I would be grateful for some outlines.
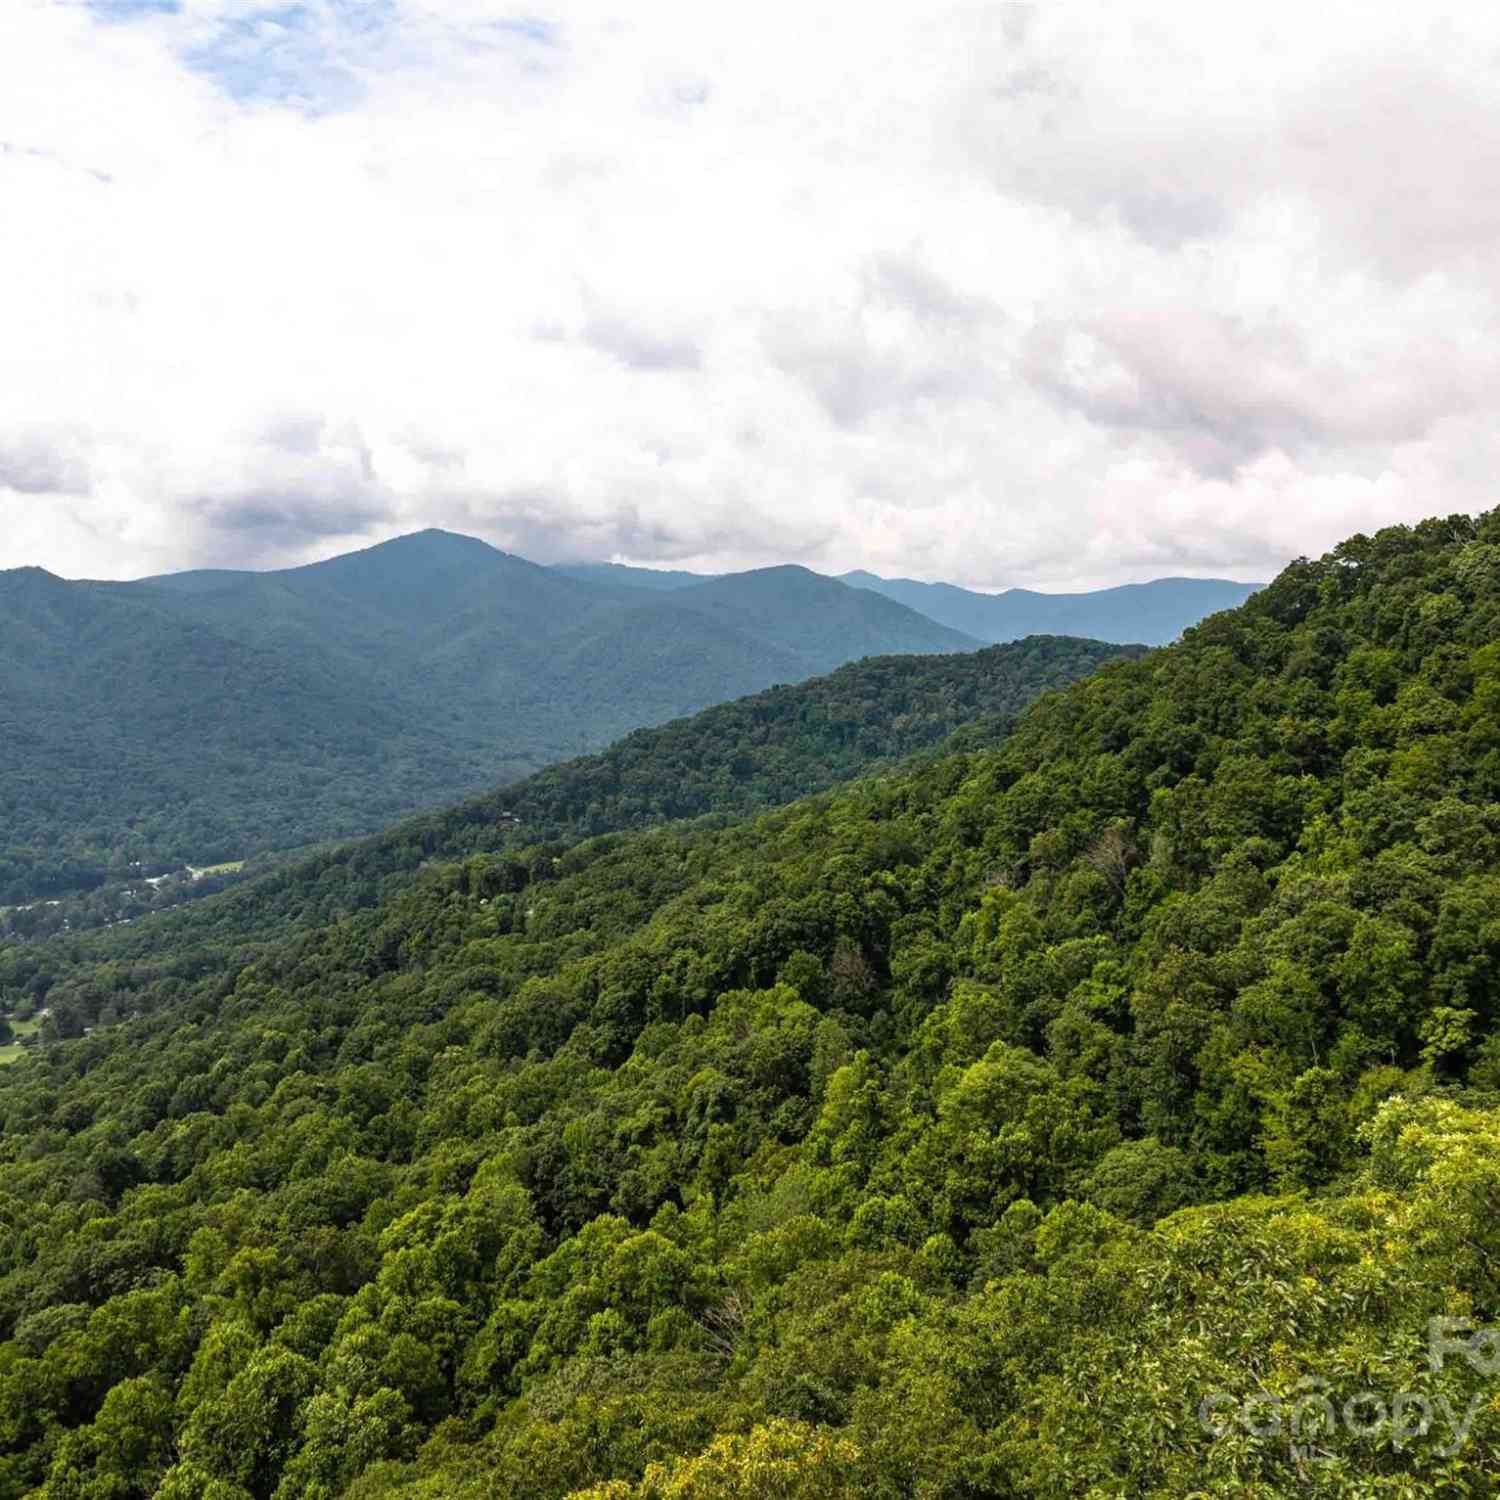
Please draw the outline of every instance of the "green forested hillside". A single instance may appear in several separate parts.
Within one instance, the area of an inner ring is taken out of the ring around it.
[[[202,866],[371,832],[416,809],[443,803],[609,742],[627,731],[876,653],[960,651],[978,644],[895,603],[791,567],[728,577],[658,599],[605,581],[581,582],[467,538],[430,531],[304,568],[271,573],[195,572],[125,584],[70,583],[34,568],[0,575],[0,905],[29,902],[186,861]]]
[[[130,872],[131,861],[193,860],[203,864],[362,829],[481,780],[479,744],[420,713],[388,682],[360,674],[309,641],[291,650],[204,619],[181,618],[148,593],[68,583],[36,569],[0,575],[0,620],[8,647],[0,658],[0,904],[50,896]],[[527,763],[495,747],[485,780],[521,774]]]
[[[1500,1321],[1500,512],[1356,538],[1157,653],[1113,665],[1032,707],[1001,746],[927,760],[732,826],[611,834],[551,855],[436,864],[388,903],[260,954],[237,973],[163,979],[143,1018],[34,1055],[0,1079],[0,1495],[449,1499],[492,1495],[630,1500],[803,1497],[1490,1495],[1500,1471],[1500,1369],[1481,1330]]]
[[[1042,637],[976,652],[942,656],[873,657],[798,685],[777,687],[654,729],[638,730],[599,755],[571,760],[459,805],[405,821],[384,833],[294,862],[221,896],[148,922],[81,939],[91,916],[109,920],[111,889],[0,916],[0,934],[53,940],[0,951],[0,1005],[49,1004],[55,1028],[70,1036],[103,1013],[128,1012],[161,975],[241,960],[248,945],[284,940],[290,933],[397,895],[427,861],[530,848],[529,859],[546,859],[586,837],[707,815],[725,820],[788,802],[946,741],[973,745],[996,741],[1014,715],[1045,691],[1080,678],[1109,660],[1140,655],[1144,648]]]

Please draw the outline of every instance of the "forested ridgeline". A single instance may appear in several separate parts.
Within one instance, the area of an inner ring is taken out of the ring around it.
[[[454,807],[407,820],[385,833],[323,852],[169,916],[160,915],[90,937],[80,935],[87,916],[118,911],[106,892],[0,918],[0,934],[74,929],[42,945],[0,950],[0,1009],[52,1006],[52,1028],[71,1035],[101,1017],[114,1020],[146,1003],[137,997],[167,975],[193,975],[247,960],[250,947],[388,900],[429,860],[450,860],[478,852],[506,852],[527,867],[588,836],[696,817],[733,818],[785,803],[960,736],[954,743],[993,743],[1020,709],[1051,688],[1068,684],[1109,660],[1140,655],[1144,649],[1062,637],[1035,637],[968,654],[868,658],[802,684],[780,686],[623,739],[601,754],[574,759]]]
[[[530,862],[483,854],[429,869],[385,903],[264,953],[232,978],[179,976],[143,1020],[49,1048],[0,1077],[0,1496],[587,1498],[1490,1495],[1500,1466],[1500,1375],[1478,1330],[1500,1319],[1500,512],[1356,538],[1148,657],[1114,664],[1033,706],[999,746],[927,760],[729,827],[615,833]]]

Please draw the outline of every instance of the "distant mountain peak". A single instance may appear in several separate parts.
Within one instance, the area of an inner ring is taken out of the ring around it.
[[[434,527],[408,532],[354,551],[302,566],[318,567],[355,561],[413,557],[434,558],[508,559],[517,562],[525,562],[479,538]]]
[[[67,590],[71,587],[68,581],[39,566],[29,565],[7,570],[0,570],[0,589],[13,599],[49,597]]]
[[[478,538],[430,527],[324,560],[262,576],[289,582],[307,582],[372,598],[391,594],[487,587],[498,579],[545,578],[554,585],[560,582],[539,565],[505,552]]]
[[[399,548],[404,547],[442,548],[448,550],[481,551],[510,556],[481,538],[436,527],[429,527],[408,533],[404,533],[366,550],[375,550],[379,547]]]

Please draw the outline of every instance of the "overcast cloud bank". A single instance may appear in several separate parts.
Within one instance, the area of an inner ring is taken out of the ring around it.
[[[1256,6],[1073,3],[857,6],[813,0],[732,8],[637,0],[628,9],[558,0],[499,19],[485,0],[90,0],[9,0],[0,23],[0,567],[37,562],[67,576],[129,576],[194,565],[283,566],[436,524],[542,561],[590,556],[718,571],[784,561],[993,586],[1089,587],[1180,572],[1258,578],[1355,530],[1494,503],[1500,346],[1500,14],[1491,7]]]

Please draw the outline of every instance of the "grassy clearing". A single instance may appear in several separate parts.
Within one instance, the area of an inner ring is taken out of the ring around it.
[[[11,1020],[11,1027],[16,1040],[0,1046],[0,1066],[6,1066],[19,1060],[29,1050],[22,1045],[20,1039],[34,1035],[40,1028],[40,1022],[34,1020]]]
[[[207,867],[189,867],[193,872],[195,878],[202,878],[212,876],[238,873],[244,868],[245,860],[225,862]]]

